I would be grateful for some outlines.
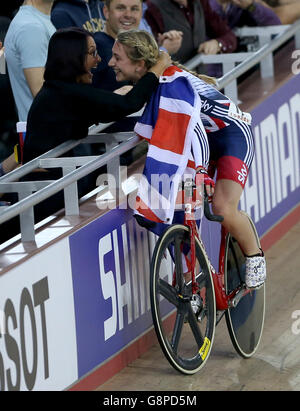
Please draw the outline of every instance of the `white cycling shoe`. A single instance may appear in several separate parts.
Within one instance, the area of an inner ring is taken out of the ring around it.
[[[260,256],[254,256],[246,257],[246,271],[245,280],[247,288],[252,289],[257,289],[261,287],[264,283],[266,279],[266,261],[264,255]]]

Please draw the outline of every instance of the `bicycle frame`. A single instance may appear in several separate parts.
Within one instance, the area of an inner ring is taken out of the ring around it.
[[[238,243],[222,226],[219,253],[219,271],[215,270],[208,257],[198,229],[198,222],[195,218],[202,199],[204,208],[204,216],[211,221],[223,222],[223,217],[214,215],[210,212],[206,191],[202,197],[202,190],[197,193],[197,188],[203,188],[192,181],[184,184],[184,199],[177,197],[179,205],[184,205],[184,221],[172,225],[165,230],[156,244],[151,262],[150,273],[150,295],[151,309],[155,331],[162,350],[168,361],[177,371],[190,375],[200,370],[208,359],[213,342],[216,326],[224,315],[231,340],[236,351],[244,358],[249,358],[255,353],[260,341],[264,323],[265,291],[264,287],[259,291],[249,291],[244,284],[245,260],[242,250]],[[173,279],[167,275],[168,271],[162,263],[166,257],[168,251],[174,263]],[[259,245],[259,240],[255,227],[250,217],[246,215],[250,222]],[[166,316],[166,306],[171,315]],[[201,197],[195,199],[198,193]]]
[[[219,271],[217,272],[213,266],[206,252],[205,247],[199,235],[195,218],[195,202],[193,198],[193,188],[192,183],[185,183],[185,194],[184,203],[185,207],[184,218],[184,225],[188,226],[190,231],[191,259],[189,266],[192,276],[192,291],[194,295],[197,291],[197,283],[195,279],[195,263],[196,259],[195,254],[196,253],[195,246],[195,237],[201,243],[206,254],[213,280],[216,302],[216,306],[217,310],[224,310],[236,306],[242,297],[252,291],[243,287],[239,287],[231,292],[228,296],[226,293],[224,284],[225,266],[225,256],[227,236],[227,232],[223,226],[221,229],[221,240],[219,252]],[[221,221],[221,216],[214,216],[207,211],[205,212],[207,219],[214,221]],[[205,206],[208,207],[208,198],[206,193],[204,191],[204,202],[207,202]]]
[[[221,240],[219,252],[219,272],[217,273],[211,265],[211,269],[214,285],[216,299],[217,309],[220,310],[224,310],[236,306],[242,297],[243,297],[252,291],[244,287],[239,287],[234,290],[229,294],[226,293],[224,286],[225,264],[225,253],[226,249],[227,233],[224,227],[222,227],[221,232]]]

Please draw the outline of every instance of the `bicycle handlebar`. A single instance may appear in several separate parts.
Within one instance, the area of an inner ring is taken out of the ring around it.
[[[222,222],[224,219],[225,218],[221,215],[215,215],[211,213],[209,203],[209,197],[206,190],[205,185],[204,188],[204,214],[206,218],[210,221],[217,222]]]

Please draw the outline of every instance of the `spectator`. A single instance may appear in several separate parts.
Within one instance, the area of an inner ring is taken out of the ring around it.
[[[0,72],[0,119],[1,117],[0,126],[0,161],[7,157],[12,150],[17,141],[16,124],[17,120],[17,116],[15,106],[14,98],[12,92],[7,70],[4,72]],[[3,59],[3,55],[4,49],[2,48],[3,42],[11,20],[7,17],[0,16],[0,55],[2,54]],[[1,68],[5,68],[5,63],[1,62]]]
[[[0,111],[1,115],[0,130],[0,161],[7,157],[12,150],[17,141],[16,125],[17,119],[17,114],[14,100],[8,75],[6,70],[5,74],[0,74]],[[11,0],[7,1],[2,1],[1,4],[0,29],[0,42],[3,42],[11,21],[15,15],[23,1],[24,0]],[[0,44],[0,51],[2,46]]]
[[[56,29],[68,27],[81,27],[93,33],[104,30],[105,24],[105,18],[103,14],[103,9],[104,1],[96,0],[54,0],[51,15],[51,20]],[[139,29],[147,31],[151,33],[151,29],[143,16],[139,26]],[[147,7],[145,0],[143,0],[143,15]]]
[[[209,0],[212,9],[218,13],[222,18],[226,18],[231,30],[236,27],[251,26],[261,26],[280,25],[281,21],[273,10],[260,2],[255,0]],[[238,52],[247,51],[252,51],[257,49],[257,40],[256,36],[245,37],[239,38],[237,49]],[[216,74],[218,70],[218,75],[222,74],[221,66],[215,65],[214,70]]]
[[[151,27],[149,25],[146,20],[144,16],[146,11],[148,7],[147,4],[147,0],[143,0],[142,3],[142,18],[139,26],[139,30],[144,30],[150,33],[152,33]]]
[[[230,53],[235,51],[237,43],[236,37],[229,27],[226,21],[220,18],[220,16],[212,10],[209,4],[209,0],[148,0],[148,8],[145,13],[145,17],[155,35],[173,29],[183,31],[183,37],[182,46],[172,58],[181,62],[185,62],[190,59],[198,53],[210,54],[225,53]]]
[[[97,122],[109,122],[139,110],[150,96],[157,82],[153,75],[147,74],[133,90],[125,96],[117,95],[111,92],[98,89],[91,87],[92,77],[91,69],[97,65],[100,60],[93,37],[83,29],[77,28],[58,30],[50,40],[48,56],[44,73],[45,82],[40,92],[34,100],[28,116],[26,138],[24,146],[24,163],[69,139],[83,139],[88,133],[88,127]],[[44,136],[42,142],[40,136]]]
[[[258,0],[262,3],[269,7],[276,13],[280,20],[282,24],[293,24],[296,20],[300,19],[300,1],[298,0]]]
[[[158,44],[161,49],[165,49],[171,55],[178,51],[181,45],[182,41],[182,31],[171,30],[162,34],[160,33],[156,36],[156,40]],[[139,26],[139,30],[144,30],[148,32],[153,35],[152,29],[145,19],[145,13],[148,7],[147,0],[142,0],[142,18]],[[177,35],[180,34],[180,37]]]
[[[227,21],[231,29],[236,27],[249,26],[259,26],[280,25],[281,21],[273,10],[266,6],[261,3],[254,0],[209,0],[211,8],[223,18],[228,20]]]
[[[53,0],[25,0],[10,24],[4,43],[9,76],[14,97],[18,112],[19,121],[26,121],[29,109],[33,100],[43,83],[44,64],[46,60],[48,44],[51,35],[55,32],[55,28],[51,22],[50,15]]]
[[[152,92],[158,85],[158,78],[171,61],[170,57],[165,53],[160,57],[158,62],[137,83],[135,87],[126,95],[119,95],[115,93],[96,89],[91,86],[92,75],[91,68],[98,64],[99,60],[94,39],[89,32],[79,28],[58,30],[51,38],[49,44],[49,50],[44,74],[45,80],[44,85],[34,100],[29,112],[23,158],[25,163],[63,142],[70,139],[82,139],[87,135],[89,126],[97,122],[109,122],[140,109],[151,96]],[[61,192],[35,207],[35,215],[38,221],[63,207],[63,195]],[[0,243],[19,232],[18,218],[1,225],[0,236]],[[44,172],[36,172],[26,176],[23,180],[51,180],[61,177],[61,172],[56,169],[52,169]],[[79,181],[78,190],[80,196],[95,188],[95,176],[90,176]],[[3,197],[3,201],[13,201],[10,195]],[[123,89],[118,91],[119,94],[124,93]],[[137,70],[140,64],[136,63]]]
[[[101,33],[96,33],[94,38],[96,42],[98,51],[102,60],[94,74],[93,85],[103,88],[107,90],[113,90],[120,86],[116,81],[113,70],[107,65],[112,55],[112,48],[116,37],[119,31],[122,30],[137,29],[141,23],[142,17],[142,0],[106,0],[103,10],[104,15],[106,19],[106,24],[105,31]],[[164,34],[160,38],[160,44],[172,55],[175,51],[179,49],[182,40],[181,33],[171,29],[168,33],[162,32]]]
[[[55,0],[51,13],[51,21],[57,29],[71,27],[81,27],[92,33],[103,31],[105,23],[105,19],[103,15],[103,1],[97,0]]]

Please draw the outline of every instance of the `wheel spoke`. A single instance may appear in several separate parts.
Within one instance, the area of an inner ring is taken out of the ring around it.
[[[176,282],[179,287],[179,292],[182,292],[183,282],[183,276],[182,257],[182,253],[181,246],[182,242],[179,236],[175,236],[174,242],[175,262],[176,278]]]
[[[178,294],[174,287],[172,287],[169,283],[162,279],[159,279],[158,284],[158,293],[164,297],[171,303],[175,306],[178,307]]]
[[[181,335],[184,322],[184,318],[185,314],[182,310],[178,310],[176,316],[176,318],[173,331],[171,342],[172,347],[174,352],[177,353],[177,351]]]
[[[203,345],[204,341],[204,339],[199,326],[198,325],[197,319],[195,313],[194,313],[192,308],[190,304],[189,306],[188,313],[188,321],[198,347],[199,348]]]

